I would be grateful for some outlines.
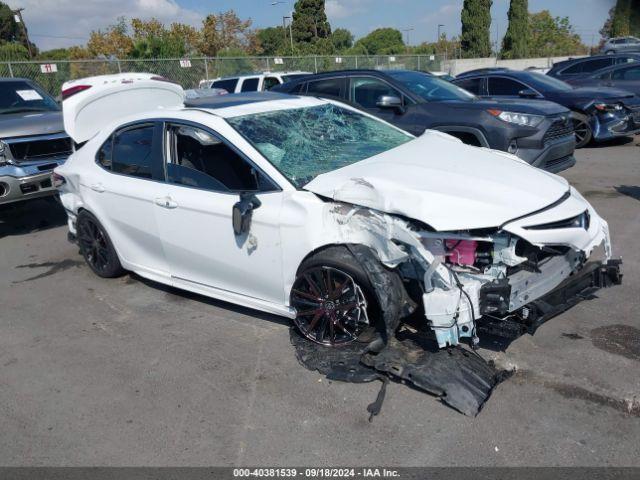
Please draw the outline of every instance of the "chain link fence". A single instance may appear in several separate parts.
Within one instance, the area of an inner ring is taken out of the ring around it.
[[[444,59],[441,55],[396,55],[394,56],[316,56],[290,57],[204,57],[185,59],[151,59],[67,60],[28,62],[0,62],[0,76],[5,77],[13,77],[28,78],[34,80],[55,97],[59,95],[63,83],[69,80],[91,76],[129,72],[145,72],[157,74],[179,83],[185,88],[196,88],[201,80],[213,79],[219,77],[266,71],[298,71],[315,72],[360,68],[361,69],[404,69],[434,71],[439,70]]]

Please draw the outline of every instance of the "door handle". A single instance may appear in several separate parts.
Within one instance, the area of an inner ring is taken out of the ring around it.
[[[178,203],[174,201],[168,196],[164,197],[159,197],[154,200],[154,203],[159,206],[168,209],[173,209],[178,207]]]
[[[100,193],[104,192],[105,190],[104,186],[100,183],[96,183],[98,184],[93,184],[89,187],[94,191]]]

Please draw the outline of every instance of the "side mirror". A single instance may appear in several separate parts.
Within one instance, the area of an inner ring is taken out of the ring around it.
[[[390,95],[381,95],[376,102],[376,106],[380,108],[384,108],[395,109],[401,112],[404,112],[404,109],[402,101],[399,97]]]
[[[537,98],[538,96],[537,92],[531,89],[527,88],[518,92],[518,95],[523,98]]]
[[[257,197],[252,193],[240,193],[240,201],[233,205],[232,214],[232,221],[234,233],[237,236],[241,235],[249,231],[251,223],[252,214],[253,210],[261,206],[261,203]]]

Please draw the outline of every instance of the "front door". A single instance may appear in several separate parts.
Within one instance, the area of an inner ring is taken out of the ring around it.
[[[165,250],[174,284],[180,286],[206,288],[213,295],[237,294],[281,305],[284,300],[282,277],[282,257],[280,237],[280,215],[283,196],[278,187],[237,150],[212,131],[198,125],[177,122],[165,124],[164,132],[167,181],[165,193],[156,211]],[[249,233],[235,235],[232,222],[232,208],[239,201],[241,192],[255,195],[261,205],[253,211]]]

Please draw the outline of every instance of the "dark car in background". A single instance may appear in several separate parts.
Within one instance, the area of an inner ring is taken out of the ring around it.
[[[55,195],[57,191],[52,183],[51,174],[52,170],[63,163],[72,151],[72,142],[64,130],[61,111],[57,102],[39,86],[29,79],[13,78],[0,78],[0,205],[12,203],[33,198]]]
[[[631,92],[636,95],[640,95],[640,62],[628,64],[621,64],[599,70],[596,72],[583,77],[572,78],[566,82],[575,86],[590,87],[612,87]]]
[[[465,143],[509,152],[535,166],[554,172],[563,170],[575,164],[574,152],[575,142],[569,112],[566,108],[552,103],[518,99],[501,101],[481,99],[470,93],[432,75],[421,72],[402,70],[347,70],[317,74],[277,86],[273,90],[291,94],[310,95],[335,99],[351,104],[391,123],[415,135],[421,135],[427,128],[443,131],[461,139]]]
[[[592,140],[603,141],[617,137],[630,135],[640,132],[640,98],[627,91],[607,87],[589,88],[585,87],[579,88],[552,77],[535,72],[493,68],[482,71],[468,72],[457,76],[453,83],[480,96],[503,99],[514,98],[521,98],[553,101],[571,110],[578,148],[585,146]]]
[[[555,63],[551,69],[545,74],[566,81],[575,78],[580,78],[594,73],[602,69],[616,65],[623,65],[640,61],[640,54],[626,53],[625,54],[605,55],[598,55],[589,57],[573,58],[563,61]]]

